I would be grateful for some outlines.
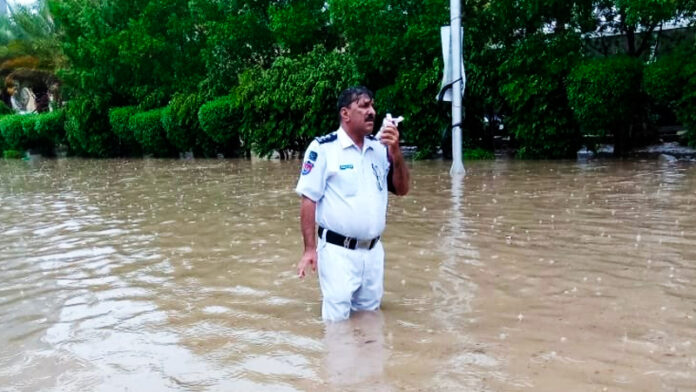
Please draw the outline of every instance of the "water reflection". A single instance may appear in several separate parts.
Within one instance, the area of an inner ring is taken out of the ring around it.
[[[336,323],[326,323],[324,342],[326,350],[326,355],[324,360],[326,377],[330,384],[340,388],[362,386],[369,386],[371,390],[385,391],[390,390],[384,380],[384,366],[390,355],[384,339],[384,314],[380,311],[373,312],[358,312],[353,314],[349,320]]]

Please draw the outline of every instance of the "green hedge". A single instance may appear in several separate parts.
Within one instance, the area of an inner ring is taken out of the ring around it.
[[[224,96],[208,102],[202,105],[198,112],[198,120],[201,127],[204,132],[217,143],[224,145],[233,144],[238,144],[239,136],[239,129],[241,126],[241,113],[239,113],[237,106],[237,100],[232,96]]]
[[[481,148],[475,148],[473,149],[465,149],[463,156],[464,160],[494,160],[496,155],[492,152]]]
[[[115,136],[110,129],[108,119],[108,110],[106,104],[106,98],[84,96],[80,98],[72,100],[66,105],[65,120],[65,128],[66,138],[72,152],[82,155],[97,157],[105,157],[116,154],[120,151],[113,146],[118,146]]]
[[[123,107],[118,107],[109,109],[108,115],[111,128],[113,132],[120,141],[125,142],[134,142],[135,138],[129,126],[130,118],[140,110],[135,106],[127,106]]]
[[[203,98],[197,94],[185,94],[181,93],[173,96],[163,113],[162,120],[167,137],[171,144],[179,151],[193,151],[195,155],[212,156],[219,152],[226,152],[224,146],[218,143],[206,132],[202,128],[198,115],[200,109],[203,103]]]
[[[57,143],[62,143],[65,137],[64,124],[64,114],[61,110],[42,114],[14,115],[3,116],[0,120],[0,133],[4,140],[0,142],[0,147],[4,149],[21,150],[32,149],[45,155],[52,155],[54,148]]]
[[[9,148],[1,131],[0,132],[0,151],[4,151],[5,149]],[[1,122],[3,118],[7,116],[5,115],[0,114],[0,120]]]
[[[23,126],[23,115],[16,114],[18,115],[8,115],[0,118],[0,133],[3,137],[5,142],[6,148],[16,150],[20,150],[25,147],[27,140]]]
[[[159,108],[148,111],[137,113],[130,117],[129,122],[129,127],[133,133],[135,139],[140,145],[144,153],[153,155],[159,157],[173,156],[173,149],[171,145],[167,140],[164,128],[162,124],[162,115],[165,108]]]
[[[126,155],[142,155],[142,149],[140,145],[136,140],[133,132],[130,126],[130,118],[140,110],[135,106],[126,106],[124,107],[118,107],[109,109],[108,115],[109,119],[109,123],[112,131],[117,138],[121,146],[122,153]]]
[[[20,159],[23,157],[23,153],[21,151],[15,150],[9,149],[11,150],[4,150],[3,153],[3,158],[6,159]]]
[[[162,113],[162,122],[168,141],[179,151],[186,151],[195,147],[198,137],[203,133],[197,118],[197,114],[201,104],[201,98],[195,94],[175,94],[168,104],[164,109]]]
[[[42,139],[50,141],[53,145],[64,142],[65,136],[65,113],[61,110],[56,110],[56,111],[44,113],[37,116],[35,120],[34,134],[37,139]]]

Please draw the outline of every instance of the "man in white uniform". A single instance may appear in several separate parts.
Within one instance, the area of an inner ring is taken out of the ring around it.
[[[409,185],[409,173],[399,146],[399,131],[394,123],[388,123],[379,140],[372,136],[375,118],[372,92],[364,87],[352,87],[342,92],[338,100],[340,127],[337,131],[315,139],[307,149],[296,190],[301,196],[301,226],[304,243],[304,253],[298,265],[298,276],[305,277],[307,267],[319,268],[319,280],[323,297],[322,318],[328,321],[348,320],[351,311],[375,310],[379,308],[383,292],[384,251],[380,239],[385,226],[388,190],[398,195],[406,195]],[[318,247],[314,232],[318,233]],[[315,232],[315,221],[319,228]]]

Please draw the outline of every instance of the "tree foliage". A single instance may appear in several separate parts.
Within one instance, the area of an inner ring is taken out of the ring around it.
[[[674,52],[649,65],[646,70],[644,80],[645,91],[658,104],[666,106],[675,112],[679,120],[687,129],[687,140],[690,145],[696,147],[696,48],[692,45],[684,45]]]
[[[640,60],[627,56],[614,56],[609,58],[592,60],[580,65],[573,70],[569,78],[568,89],[568,98],[577,119],[585,132],[604,136],[608,134],[613,135],[615,153],[622,154],[628,152],[633,145],[648,141],[656,136],[648,126],[647,109],[647,100],[642,88],[643,65]]]
[[[49,71],[59,67],[68,104],[64,112],[65,139],[73,153],[91,156],[137,155],[144,152],[167,157],[175,151],[192,151],[205,156],[253,151],[266,156],[277,150],[285,156],[304,149],[312,138],[337,128],[335,101],[339,92],[350,85],[363,84],[375,91],[378,112],[405,116],[402,131],[404,143],[417,145],[423,158],[442,148],[442,134],[450,122],[448,106],[435,101],[441,79],[440,27],[450,20],[446,1],[432,0],[48,0],[35,10],[18,12],[10,19],[0,21],[0,66]],[[679,120],[693,130],[693,79],[689,63],[660,59],[660,42],[668,23],[694,23],[695,0],[471,0],[463,3],[464,54],[467,77],[463,131],[467,148],[492,148],[499,132],[508,132],[521,157],[572,157],[584,133],[599,131],[621,135],[619,152],[649,140],[644,132],[647,121],[636,113],[649,113],[651,107],[645,95],[678,113]],[[608,34],[623,42],[612,51],[600,48],[609,43]],[[617,52],[636,61],[611,59]],[[684,41],[693,47],[693,34],[684,34]],[[639,82],[646,62],[646,82]],[[660,86],[658,79],[664,77],[669,88]],[[606,110],[613,105],[621,106],[620,110]]]
[[[337,119],[336,98],[344,86],[355,85],[362,79],[356,64],[336,50],[329,52],[322,46],[317,46],[310,52],[297,58],[279,57],[269,69],[251,68],[240,77],[240,84],[237,91],[244,115],[243,129],[253,129],[249,139],[255,151],[261,155],[269,155],[274,151],[286,152],[303,150],[314,137],[333,131],[337,128]]]

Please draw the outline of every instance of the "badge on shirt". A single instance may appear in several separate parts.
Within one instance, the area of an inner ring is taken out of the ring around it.
[[[310,151],[308,157],[310,161],[316,161],[317,157],[318,157],[318,153],[314,151]]]
[[[351,164],[342,164],[344,165],[340,165],[340,170],[343,170],[352,169],[355,167]]]
[[[310,161],[306,161],[303,165],[301,173],[303,175],[309,174],[313,168],[314,164],[311,162]]]

